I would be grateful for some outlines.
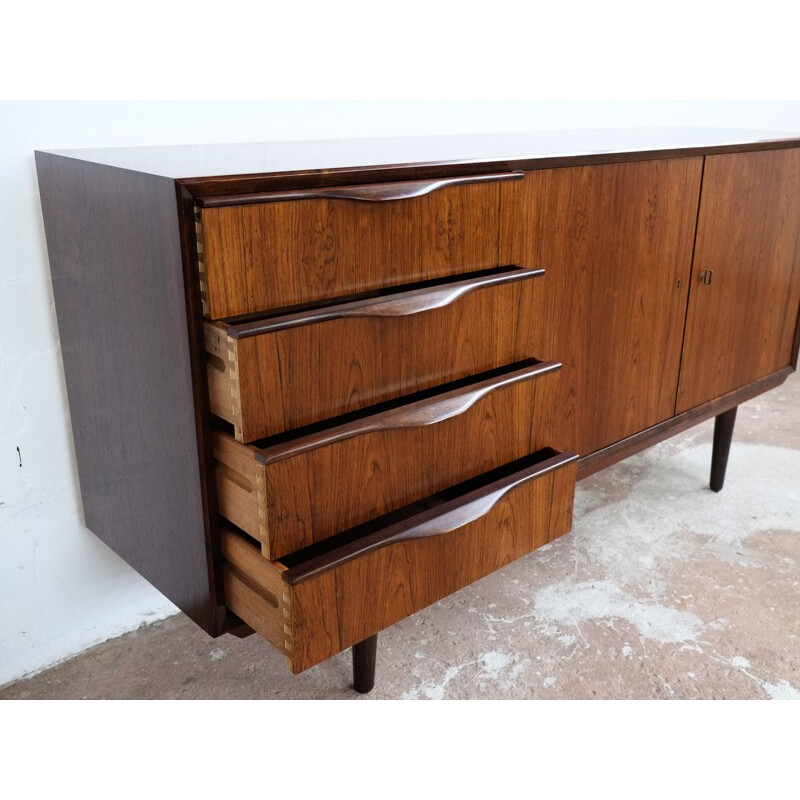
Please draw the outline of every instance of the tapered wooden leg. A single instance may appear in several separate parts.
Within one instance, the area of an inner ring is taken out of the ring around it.
[[[375,681],[375,673],[377,642],[378,636],[376,634],[352,647],[353,669],[353,685],[355,690],[360,693],[368,693],[373,689]]]
[[[710,482],[710,488],[718,493],[723,487],[736,416],[738,406],[717,416],[715,422]]]

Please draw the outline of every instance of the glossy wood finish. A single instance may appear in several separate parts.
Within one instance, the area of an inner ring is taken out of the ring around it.
[[[85,523],[92,531],[204,629],[217,634],[224,609],[218,606],[213,560],[206,539],[206,525],[187,314],[176,186],[170,180],[37,153],[36,159]]]
[[[364,694],[370,692],[374,687],[378,635],[376,634],[352,646],[353,672],[353,688],[358,692]]]
[[[517,180],[523,177],[522,172],[511,172],[422,180],[360,184],[349,186],[321,187],[294,191],[281,191],[262,193],[251,193],[235,195],[228,194],[202,198],[197,203],[202,208],[212,208],[224,206],[241,205],[298,200],[326,199],[365,202],[384,202],[409,199],[422,196],[444,188],[462,185]]]
[[[342,649],[358,642],[524,555],[570,530],[575,476],[575,461],[521,484],[499,499],[480,516],[466,515],[463,524],[441,533],[412,539],[416,520],[407,520],[397,532],[398,542],[388,543],[394,531],[386,531],[382,546],[376,546],[353,558],[348,551],[341,555],[347,559],[326,570],[322,568],[313,576],[299,570],[294,573],[309,575],[307,579],[292,587],[295,605],[293,619],[296,648],[292,660],[292,670],[297,671],[328,657],[325,650],[328,614],[322,617],[308,599],[336,608],[338,647]],[[440,510],[442,518],[454,510],[453,505],[468,502],[466,497],[444,504]],[[422,512],[420,526],[434,524],[434,512]],[[320,591],[307,597],[305,591],[320,584]],[[491,498],[493,489],[485,486],[482,496]],[[451,518],[444,527],[459,524],[458,518]]]
[[[375,634],[390,625],[567,532],[571,527],[572,502],[577,458],[547,450],[454,488],[408,509],[404,518],[384,526],[380,520],[346,535],[352,541],[282,571],[283,564],[265,561],[257,548],[232,530],[223,530],[223,548],[233,571],[246,575],[252,591],[252,606],[234,601],[233,610],[260,633],[275,624],[276,606],[263,597],[274,595],[273,580],[278,573],[288,588],[291,638],[287,651],[292,671],[297,673]]]
[[[715,417],[761,394],[782,384],[793,371],[792,367],[787,367],[767,377],[682,413],[593,453],[580,459],[578,474],[579,480],[616,463],[711,418]]]
[[[264,557],[276,559],[530,453],[546,445],[558,382],[557,363],[528,362],[478,380],[470,380],[449,391],[427,392],[425,397],[261,448],[240,444],[222,431],[216,434],[217,482],[221,514],[261,542]]]
[[[800,149],[709,157],[706,161],[679,394],[675,410],[679,413],[759,379],[792,363],[800,300]],[[700,273],[713,270],[713,283],[701,283]]]
[[[411,283],[498,265],[499,182],[458,185],[410,199],[386,203],[367,203],[344,200],[317,199],[202,209],[202,269],[207,290],[207,316],[217,319],[367,292],[393,285]]]
[[[466,293],[450,305],[407,316],[341,318],[235,339],[237,327],[207,322],[207,349],[211,355],[208,372],[212,411],[233,424],[238,441],[252,441],[370,406],[397,397],[538,355],[531,344],[533,303],[537,290],[536,271],[507,270],[508,283],[495,280],[486,288]]]
[[[350,184],[479,175],[492,171],[518,171],[670,159],[729,153],[788,149],[800,146],[798,135],[745,131],[718,131],[693,127],[684,129],[615,129],[483,135],[477,136],[429,137],[437,139],[436,146],[423,149],[418,138],[398,140],[395,150],[370,147],[376,140],[361,140],[364,149],[358,149],[358,140],[314,143],[316,155],[326,154],[333,165],[332,150],[340,153],[341,167],[312,168],[313,161],[303,154],[303,167],[294,172],[286,170],[273,171],[269,168],[277,162],[288,164],[291,159],[273,158],[273,143],[259,145],[263,169],[258,170],[255,158],[251,174],[235,174],[230,169],[217,174],[205,173],[208,177],[180,178],[179,183],[197,199],[228,193],[253,193],[339,186]],[[222,154],[218,163],[251,160],[248,153],[240,153],[238,145],[228,154]],[[391,152],[412,154],[412,158],[387,158]],[[478,156],[478,148],[488,152],[492,143],[494,152],[487,156]],[[171,162],[174,153],[166,153],[164,159]],[[210,153],[208,164],[217,157]],[[449,142],[449,151],[445,152],[445,142]],[[184,175],[201,173],[184,171]]]
[[[736,417],[737,406],[716,417],[714,433],[710,483],[710,488],[717,493],[723,488]]]
[[[347,417],[336,418],[318,429],[286,439],[267,440],[268,444],[257,452],[257,461],[268,464],[338,442],[367,434],[428,426],[440,423],[467,412],[489,395],[526,380],[537,379],[539,388],[545,383],[544,376],[552,374],[562,367],[558,362],[542,362],[530,359],[443,385],[370,408]],[[525,412],[533,413],[532,407]]]
[[[609,128],[590,130],[563,130],[329,140],[137,147],[58,151],[61,156],[177,179],[196,197],[308,187],[447,176],[604,163],[790,147],[800,144],[797,134],[672,126],[666,127]]]
[[[554,446],[587,455],[673,416],[702,166],[701,158],[687,158],[529,172],[523,182],[503,186],[503,226],[501,256],[525,266],[546,266],[541,288],[528,318],[531,351],[543,358],[556,358],[564,363],[562,393],[558,403],[562,417],[551,433]]]
[[[394,287],[390,290],[349,302],[330,303],[291,313],[280,313],[244,322],[223,323],[227,334],[236,339],[332,320],[359,317],[385,317],[410,316],[450,305],[468,293],[515,281],[539,277],[545,273],[543,269],[524,269],[511,265],[505,267],[475,272],[467,276],[455,276],[455,278],[426,283],[422,286],[415,284],[416,288]]]

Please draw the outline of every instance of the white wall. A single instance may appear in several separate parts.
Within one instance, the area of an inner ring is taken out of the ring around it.
[[[694,124],[792,132],[800,131],[799,102],[591,102],[271,102],[251,103],[229,102],[21,102],[0,104],[0,468],[0,685],[55,663],[87,647],[174,612],[175,608],[83,527],[51,289],[32,154],[34,149],[347,137],[645,125]]]

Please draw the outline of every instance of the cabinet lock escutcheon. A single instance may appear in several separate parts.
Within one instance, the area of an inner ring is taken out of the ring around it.
[[[712,284],[713,276],[713,270],[703,270],[700,274],[700,280],[703,284],[710,285]]]

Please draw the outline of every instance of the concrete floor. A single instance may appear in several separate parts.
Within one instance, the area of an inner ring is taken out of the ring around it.
[[[707,489],[712,423],[708,422],[580,483],[577,494],[574,532],[383,632],[379,638],[377,685],[371,698],[800,698],[800,377],[792,376],[784,386],[740,407],[725,489],[718,496]],[[0,690],[0,699],[67,698],[352,698],[349,652],[341,654],[297,677],[287,671],[283,657],[256,635],[242,641],[229,636],[212,641],[181,614],[101,645],[39,675]]]

